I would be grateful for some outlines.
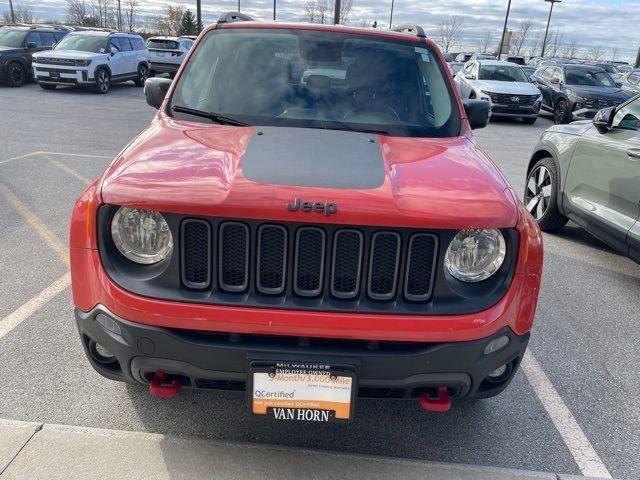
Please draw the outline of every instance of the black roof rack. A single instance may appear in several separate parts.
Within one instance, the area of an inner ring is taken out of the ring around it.
[[[412,25],[408,24],[406,25],[400,25],[393,28],[392,27],[392,31],[404,33],[408,33],[417,36],[421,38],[427,38],[423,28],[418,25]]]
[[[218,20],[217,24],[231,23],[235,22],[248,21],[255,21],[255,19],[249,15],[243,14],[239,12],[226,12],[221,15]]]

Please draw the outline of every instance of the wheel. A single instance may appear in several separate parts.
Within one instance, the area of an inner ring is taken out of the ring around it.
[[[554,120],[555,124],[565,124],[570,122],[570,116],[569,105],[566,100],[559,100],[555,107],[554,112]]]
[[[547,157],[538,161],[531,170],[528,176],[525,189],[524,202],[527,209],[534,217],[543,231],[553,231],[561,229],[569,220],[558,210],[559,176],[554,158]]]
[[[537,121],[537,117],[524,117],[526,118],[522,118],[522,122],[529,125],[533,124]]]
[[[47,90],[55,90],[57,86],[56,84],[49,84],[39,83],[39,85],[42,89]]]
[[[139,87],[143,87],[145,83],[145,82],[149,75],[149,71],[147,66],[143,64],[138,67],[138,75],[135,81],[135,85]]]
[[[7,85],[11,87],[21,87],[25,83],[26,79],[26,73],[24,67],[20,63],[14,62],[10,64],[7,73]]]
[[[151,77],[155,77],[157,74],[158,73],[154,70],[150,70],[149,73],[148,77],[150,78]]]
[[[110,77],[108,71],[102,68],[97,71],[96,76],[95,84],[93,88],[96,93],[103,94],[107,94],[110,89]]]

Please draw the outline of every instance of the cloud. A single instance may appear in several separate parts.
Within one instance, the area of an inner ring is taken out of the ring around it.
[[[595,45],[603,48],[609,58],[615,47],[618,58],[634,59],[640,44],[640,37],[637,33],[640,22],[639,0],[564,0],[554,6],[551,29],[561,31],[566,43],[572,42],[585,52]],[[436,37],[441,23],[454,15],[464,15],[464,33],[459,48],[474,51],[490,31],[495,45],[499,41],[506,11],[507,0],[441,0],[429,2],[422,0],[395,0],[394,24],[408,23],[423,25],[429,36]],[[550,5],[542,0],[512,0],[509,28],[515,31],[523,20],[530,20],[534,23],[531,38],[544,35]],[[391,0],[354,0],[349,22],[356,25],[377,20],[380,27],[388,27]],[[277,0],[277,19],[284,21],[305,21],[305,0]],[[42,0],[37,4],[31,3],[37,18],[64,20],[67,6],[63,0]],[[169,4],[178,5],[195,10],[195,1],[139,0],[139,10],[143,21],[166,9]],[[266,20],[272,19],[273,0],[241,0],[242,11]],[[202,6],[205,23],[212,23],[222,12],[237,10],[237,0],[224,0],[213,3],[203,2]],[[19,3],[28,4],[34,0],[15,0]]]

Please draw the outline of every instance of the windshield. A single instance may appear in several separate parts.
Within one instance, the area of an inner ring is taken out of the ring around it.
[[[17,48],[22,46],[23,42],[26,32],[19,30],[2,30],[0,33],[0,46],[12,47]]]
[[[100,50],[106,48],[107,38],[104,36],[76,35],[66,35],[56,46],[54,50],[70,50],[87,52],[100,53]]]
[[[171,107],[185,107],[218,114],[251,125],[263,125],[367,131],[376,131],[396,136],[455,136],[460,134],[461,121],[456,102],[441,65],[432,49],[424,44],[375,38],[371,36],[301,30],[230,29],[211,31],[205,36],[178,81],[171,103]],[[176,117],[197,121],[208,121],[187,113],[173,111]]]
[[[601,69],[596,69],[592,70],[584,68],[579,69],[575,68],[571,69],[567,68],[566,71],[566,85],[590,86],[616,87],[615,81],[611,78],[609,74]]]
[[[529,81],[526,75],[520,67],[500,65],[481,65],[479,75],[479,80],[489,80],[511,82],[527,82]]]

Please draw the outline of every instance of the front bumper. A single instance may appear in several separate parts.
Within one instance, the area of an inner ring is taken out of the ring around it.
[[[86,67],[70,67],[53,65],[33,64],[32,68],[33,72],[33,76],[35,80],[41,83],[61,85],[85,85],[94,83],[93,71]]]
[[[504,328],[488,337],[473,341],[444,343],[412,342],[395,342],[222,333],[163,328],[135,323],[120,318],[100,305],[89,312],[75,311],[75,317],[84,348],[91,364],[102,375],[113,380],[150,383],[155,372],[162,371],[178,379],[184,388],[245,391],[249,359],[294,359],[307,362],[351,364],[356,368],[360,398],[416,398],[425,393],[433,394],[439,386],[446,386],[452,398],[493,396],[505,389],[515,374],[528,343],[529,333],[517,336],[510,328]],[[510,343],[496,352],[484,354],[485,348],[490,341],[501,336],[507,336]],[[94,341],[111,351],[117,361],[103,362],[95,355]],[[496,379],[489,378],[487,374],[504,365],[508,366],[504,375]]]
[[[492,104],[491,116],[495,117],[503,117],[526,118],[535,118],[539,115],[540,109],[540,102],[536,102],[534,105],[512,105]]]

